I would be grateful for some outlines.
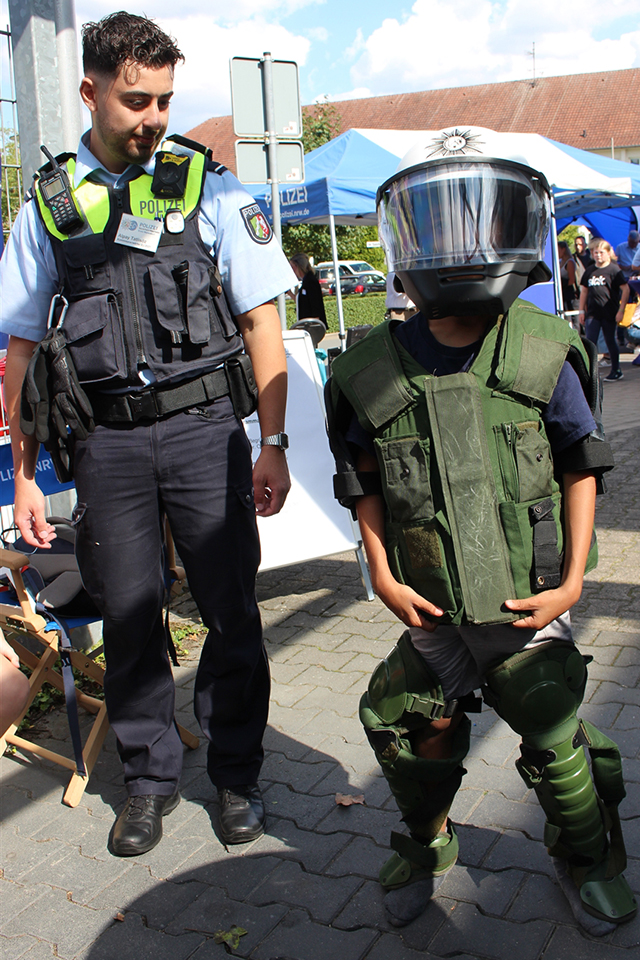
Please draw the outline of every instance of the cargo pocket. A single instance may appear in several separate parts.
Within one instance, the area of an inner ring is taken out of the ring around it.
[[[394,577],[402,583],[409,585],[428,600],[446,611],[452,612],[458,608],[448,571],[449,563],[446,556],[444,541],[448,532],[441,514],[429,520],[403,524],[397,523],[388,523],[385,533],[389,564]]]
[[[544,590],[559,587],[561,578],[563,542],[560,518],[560,494],[556,494],[542,500],[527,501],[519,503],[505,502],[499,505],[500,517],[508,546],[511,566],[517,598],[522,599]]]
[[[127,374],[126,354],[121,315],[115,294],[106,294],[87,298],[71,303],[64,319],[63,328],[67,342],[79,379],[83,383],[97,382],[114,378],[125,378]]]
[[[515,452],[519,484],[519,493],[518,500],[525,502],[550,496],[552,492],[553,466],[549,444],[545,437],[534,427],[515,424]]]
[[[207,344],[211,336],[211,324],[209,306],[209,269],[201,264],[184,261],[171,267],[166,264],[152,264],[147,268],[151,287],[156,315],[159,325],[175,345],[187,339],[194,345]]]
[[[380,447],[384,476],[385,497],[389,510],[395,521],[405,523],[413,519],[429,519],[433,517],[433,499],[428,474],[428,463],[429,441],[412,437],[403,439],[382,441]]]

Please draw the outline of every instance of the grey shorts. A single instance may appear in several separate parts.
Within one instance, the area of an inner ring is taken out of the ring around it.
[[[474,625],[459,626],[441,625],[430,633],[421,628],[410,628],[411,642],[441,681],[445,699],[449,700],[460,697],[477,689],[483,684],[486,671],[511,655],[550,640],[561,640],[573,643],[569,613],[567,612],[539,631],[514,627],[511,623],[482,626]]]

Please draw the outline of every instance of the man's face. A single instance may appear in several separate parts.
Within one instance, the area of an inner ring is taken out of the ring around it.
[[[635,249],[638,245],[638,235],[635,233],[630,233],[628,236],[628,244],[630,248]]]
[[[173,92],[173,69],[169,66],[153,69],[135,64],[121,68],[116,77],[93,74],[83,79],[80,89],[84,102],[92,114],[91,151],[104,166],[113,173],[122,173],[130,163],[143,164],[149,160],[159,145],[167,129],[170,102]]]

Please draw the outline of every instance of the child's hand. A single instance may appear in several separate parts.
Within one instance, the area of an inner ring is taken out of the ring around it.
[[[518,600],[506,600],[505,605],[508,609],[515,612],[522,611],[526,614],[523,619],[515,621],[512,626],[522,628],[532,628],[536,630],[541,630],[559,616],[567,611],[579,598],[563,584],[561,587],[543,592],[534,596]]]
[[[432,604],[411,588],[391,578],[382,585],[376,583],[375,590],[379,597],[392,612],[408,627],[419,627],[431,633],[437,625],[428,618],[438,618],[444,613],[441,609]]]

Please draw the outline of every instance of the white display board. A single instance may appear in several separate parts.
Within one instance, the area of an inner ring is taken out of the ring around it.
[[[283,332],[288,370],[288,392],[286,428],[290,443],[287,456],[292,484],[285,506],[277,516],[258,518],[262,555],[261,570],[267,570],[359,548],[359,532],[350,515],[334,498],[332,478],[335,471],[335,465],[328,443],[326,432],[322,382],[311,338],[304,330]],[[244,421],[256,460],[260,447],[260,428],[256,413]]]

